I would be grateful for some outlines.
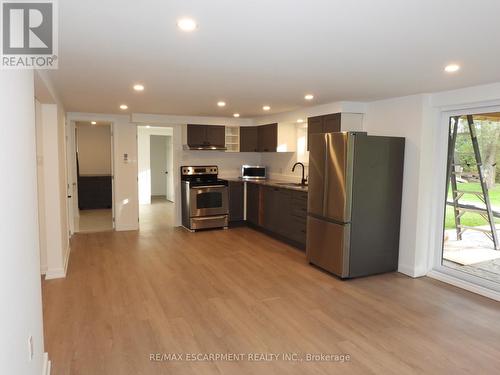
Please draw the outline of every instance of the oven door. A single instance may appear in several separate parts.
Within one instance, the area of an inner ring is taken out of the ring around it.
[[[191,217],[222,215],[228,214],[228,188],[224,185],[215,185],[213,186],[198,186],[190,188],[190,213]]]

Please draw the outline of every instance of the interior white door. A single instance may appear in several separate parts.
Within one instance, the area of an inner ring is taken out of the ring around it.
[[[76,195],[75,162],[75,154],[76,152],[74,123],[71,121],[66,121],[65,127],[66,139],[66,160],[67,194],[67,216],[69,232],[70,237],[75,231],[75,217],[74,202],[76,198],[75,193]]]
[[[173,167],[173,136],[167,136],[166,147],[167,165],[166,184],[167,182],[166,189],[166,199],[172,202],[174,201],[174,189],[173,178],[174,174]]]
[[[150,135],[150,158],[151,180],[151,196],[167,196],[167,151],[166,153],[167,145],[167,137],[162,135]]]

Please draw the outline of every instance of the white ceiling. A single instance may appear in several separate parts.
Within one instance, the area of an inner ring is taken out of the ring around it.
[[[117,108],[122,102],[129,105],[129,112],[224,116],[238,111],[244,117],[261,115],[263,104],[270,104],[273,113],[340,100],[365,101],[424,92],[430,92],[500,81],[500,0],[272,0],[105,0],[60,0],[60,51],[59,70],[50,73],[68,111],[111,113],[123,113]],[[191,16],[197,20],[200,29],[193,33],[184,33],[177,29],[176,20],[182,16]],[[463,67],[458,74],[450,75],[443,72],[444,65],[455,61]],[[135,93],[131,87],[134,82],[142,82],[147,88],[142,94]],[[303,95],[310,92],[317,98],[311,103],[305,103]],[[215,103],[222,98],[228,105],[221,110]]]

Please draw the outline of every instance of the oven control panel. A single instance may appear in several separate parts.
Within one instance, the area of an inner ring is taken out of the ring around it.
[[[182,166],[181,169],[181,174],[186,176],[201,175],[217,175],[218,173],[218,167],[216,166]]]

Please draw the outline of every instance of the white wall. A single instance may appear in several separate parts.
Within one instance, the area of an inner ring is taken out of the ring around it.
[[[424,94],[385,100],[368,103],[364,126],[364,130],[373,135],[401,136],[406,138],[405,151],[404,174],[400,241],[399,271],[414,276],[425,274],[426,261],[417,255],[419,248],[417,234],[421,209],[419,201],[422,147],[422,140],[424,121],[424,108],[427,98]]]
[[[137,139],[136,126],[123,119],[119,119],[123,121],[117,121],[113,123],[114,143],[114,186],[115,228],[117,231],[138,229],[138,208],[137,165]],[[125,154],[128,154],[128,160],[125,160]]]
[[[1,241],[0,260],[2,267],[0,274],[0,300],[2,304],[0,311],[0,373],[5,374],[42,375],[44,345],[43,341],[41,289],[37,209],[37,192],[35,126],[34,84],[32,71],[0,70],[0,122],[2,126],[2,135],[0,139],[0,162],[4,182],[0,186],[0,237]],[[28,356],[28,336],[33,336],[34,357],[31,361]]]
[[[108,176],[112,174],[111,151],[111,129],[109,125],[99,125],[93,126],[86,124],[76,123],[78,150],[79,171],[81,176]]]
[[[178,167],[185,165],[217,165],[219,168],[219,174],[221,178],[238,177],[241,173],[241,167],[243,164],[254,165],[260,165],[261,162],[260,153],[235,153],[216,151],[190,151],[182,150],[180,153],[180,158]]]

